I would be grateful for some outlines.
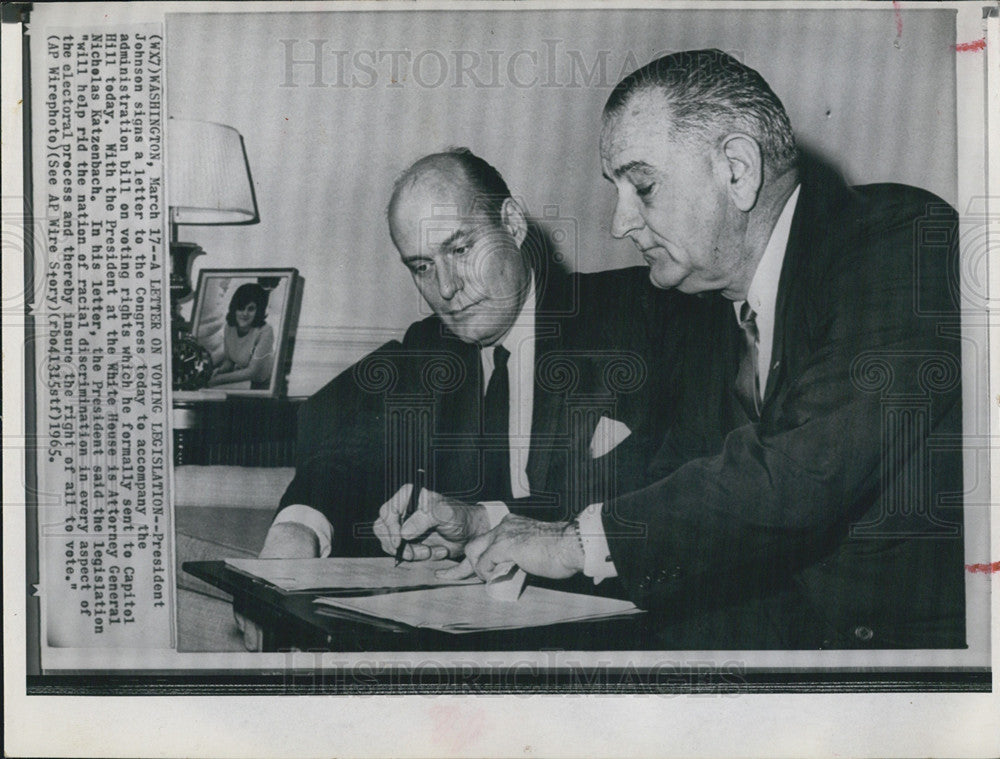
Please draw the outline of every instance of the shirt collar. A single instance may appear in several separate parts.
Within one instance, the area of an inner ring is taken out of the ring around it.
[[[791,225],[801,186],[798,184],[787,200],[781,213],[772,231],[763,255],[758,264],[748,289],[747,300],[752,310],[758,315],[765,314],[772,315],[776,307],[778,289],[781,271],[790,234]],[[734,303],[738,317],[740,304]]]

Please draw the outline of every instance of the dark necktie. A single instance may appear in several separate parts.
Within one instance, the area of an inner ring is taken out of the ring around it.
[[[487,500],[508,500],[512,497],[510,480],[509,404],[510,384],[507,364],[510,352],[501,345],[494,347],[494,368],[486,390],[484,401],[483,428],[488,444],[484,452],[485,473],[483,498]]]
[[[760,414],[760,403],[759,380],[757,369],[759,335],[756,323],[756,314],[745,301],[741,307],[739,320],[744,339],[739,367],[736,380],[736,389],[737,395],[750,421],[758,421]]]

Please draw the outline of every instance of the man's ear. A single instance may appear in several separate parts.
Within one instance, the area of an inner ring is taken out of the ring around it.
[[[514,239],[518,247],[522,245],[527,235],[527,221],[524,212],[518,203],[513,198],[509,197],[504,200],[500,210],[501,223]]]
[[[763,163],[762,154],[759,144],[754,138],[742,133],[734,133],[725,137],[722,144],[722,150],[726,162],[724,170],[729,194],[734,204],[740,211],[749,212],[756,204],[763,180]]]

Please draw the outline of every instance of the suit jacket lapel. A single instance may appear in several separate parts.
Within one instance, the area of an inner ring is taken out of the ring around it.
[[[801,289],[801,283],[810,281],[803,273],[816,242],[824,239],[830,234],[828,209],[838,196],[847,190],[842,179],[835,174],[805,160],[801,170],[801,188],[797,205],[794,213],[780,277],[776,305],[771,367],[762,400],[764,406],[780,385],[781,378],[786,369],[785,340],[796,298]]]
[[[784,346],[789,296],[789,283],[794,281],[794,262],[798,253],[798,247],[802,242],[803,199],[800,192],[800,199],[793,218],[790,234],[780,276],[775,309],[775,317],[771,361],[766,384],[762,397],[761,409],[767,404],[779,383],[779,378],[785,369]]]
[[[567,312],[571,278],[551,271],[545,281],[536,278],[535,356],[533,377],[534,393],[532,417],[531,442],[527,466],[529,485],[533,493],[542,490],[552,490],[552,485],[547,481],[554,468],[550,465],[554,449],[559,443],[559,421],[564,414],[565,393],[554,390],[550,382],[539,381],[541,375],[544,381],[544,361],[546,356],[563,347],[564,328],[562,316]]]
[[[433,461],[425,462],[429,473],[434,472],[427,485],[440,492],[465,494],[471,492],[477,482],[481,405],[483,389],[481,383],[481,366],[478,348],[444,332],[440,340],[428,346],[432,355],[439,352],[455,357],[462,367],[455,370],[467,379],[456,387],[445,390],[436,388],[432,390],[433,417],[432,444],[427,452]],[[414,378],[414,387],[425,389],[429,386],[427,376]],[[426,371],[426,357],[417,364],[422,373]],[[436,450],[446,450],[445,455],[435,455]]]

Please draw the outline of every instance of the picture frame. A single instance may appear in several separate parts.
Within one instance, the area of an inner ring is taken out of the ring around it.
[[[192,336],[211,356],[212,371],[206,387],[196,392],[221,391],[227,395],[277,398],[285,395],[295,329],[295,317],[300,289],[300,279],[297,268],[233,269],[203,269],[199,273],[192,315]]]

